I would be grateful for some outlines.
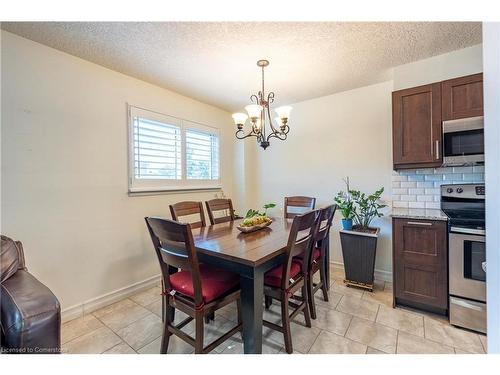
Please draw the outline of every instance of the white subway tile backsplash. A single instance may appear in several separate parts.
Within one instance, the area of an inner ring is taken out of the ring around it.
[[[472,173],[473,171],[473,167],[471,166],[466,166],[464,167],[453,167],[453,173]]]
[[[428,209],[440,209],[440,203],[430,202],[426,202],[425,204],[425,208]]]
[[[409,181],[424,181],[424,175],[409,175],[407,176],[408,180]]]
[[[449,174],[443,174],[443,179],[447,181],[454,181],[461,180],[462,176],[462,174],[459,174],[451,173]]]
[[[471,173],[464,173],[463,176],[463,181],[470,182],[474,181],[476,177],[476,175]]]
[[[425,190],[425,194],[428,195],[435,195],[440,196],[440,189],[438,188],[426,188]]]
[[[408,202],[397,201],[394,201],[392,202],[393,208],[408,208]]]
[[[434,182],[430,181],[424,181],[422,182],[417,182],[417,187],[422,188],[434,188]]]
[[[429,168],[425,169],[420,169],[416,170],[416,174],[421,174],[425,175],[430,174],[434,174],[435,169],[432,169]]]
[[[417,201],[424,202],[433,202],[434,200],[434,196],[432,195],[421,195],[417,196]]]
[[[452,167],[445,167],[441,168],[435,169],[435,173],[438,174],[443,174],[454,173],[454,168]]]
[[[425,189],[423,188],[412,188],[408,189],[408,194],[413,195],[420,195],[425,194]]]
[[[425,180],[428,181],[442,181],[443,179],[443,175],[441,174],[426,174],[425,176]]]
[[[392,180],[393,208],[415,208],[440,209],[440,186],[444,184],[450,184],[478,182],[484,182],[484,166],[478,166],[468,167],[457,167],[429,168],[398,171],[393,171]]]
[[[393,194],[398,195],[407,195],[408,193],[408,189],[404,188],[393,188],[392,191]]]
[[[401,184],[401,188],[415,188],[417,186],[417,182],[403,182],[402,180]]]
[[[408,208],[412,208],[421,209],[425,208],[425,203],[423,202],[408,202]]]
[[[417,200],[417,196],[415,195],[401,195],[399,200],[402,201],[415,201]]]
[[[392,181],[407,181],[408,179],[409,178],[405,175],[400,175],[394,176],[393,174],[392,179]]]

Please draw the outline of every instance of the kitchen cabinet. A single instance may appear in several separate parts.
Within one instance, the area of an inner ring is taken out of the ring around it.
[[[443,121],[452,120],[470,117],[483,116],[483,75],[481,73],[472,75],[448,80],[441,83],[442,99],[442,113]]]
[[[393,165],[394,169],[429,167],[438,167],[442,165],[442,130],[441,107],[441,82],[397,91],[392,93],[393,119]]]
[[[403,305],[426,310],[441,314],[447,314],[448,306],[448,262],[447,239],[447,221],[398,218],[393,218],[393,273],[394,305]]]

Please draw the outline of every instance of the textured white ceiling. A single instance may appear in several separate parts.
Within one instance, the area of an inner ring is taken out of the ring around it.
[[[7,22],[0,25],[3,29],[120,72],[144,80],[230,111],[241,109],[249,100],[249,95],[260,88],[260,70],[256,65],[257,59],[266,58],[272,63],[266,70],[266,88],[276,92],[275,105],[283,105],[334,93],[382,81],[390,77],[390,68],[399,65],[473,45],[481,42],[481,23],[439,22],[329,23],[242,23],[230,22],[208,23],[186,22],[147,23],[79,22]]]

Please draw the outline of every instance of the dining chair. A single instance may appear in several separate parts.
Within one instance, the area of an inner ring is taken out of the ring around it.
[[[309,257],[309,261],[307,273],[307,278],[306,282],[308,291],[309,305],[312,319],[316,319],[316,310],[314,296],[317,291],[321,289],[322,291],[324,301],[328,301],[328,280],[327,276],[328,268],[326,263],[328,259],[327,255],[329,251],[329,239],[330,230],[337,206],[334,204],[319,210],[318,224],[314,234],[312,256]],[[314,276],[318,271],[320,275],[320,281],[315,284],[314,281]]]
[[[236,220],[233,207],[231,199],[214,199],[205,202],[210,222],[212,225]],[[216,213],[222,212],[223,216],[214,216],[215,212]]]
[[[202,203],[193,201],[182,201],[169,206],[173,221],[180,221],[180,218],[183,217],[193,215],[199,215],[200,221],[191,222],[190,224],[192,229],[203,227],[207,226],[206,225],[205,217]]]
[[[293,196],[289,197],[284,197],[284,218],[292,218],[298,215],[308,211],[314,210],[316,201],[316,198],[312,197],[300,196]],[[290,212],[289,208],[295,208],[294,212]],[[302,212],[297,212],[299,210]]]
[[[239,278],[237,274],[199,263],[194,245],[192,233],[189,224],[182,224],[171,220],[151,217],[146,217],[145,221],[153,243],[162,272],[162,292],[165,309],[163,313],[164,327],[160,350],[161,354],[167,354],[170,336],[174,334],[195,348],[195,353],[207,353],[211,351],[224,341],[242,330],[240,289],[239,284]],[[237,305],[237,325],[206,346],[204,346],[204,317],[235,301]],[[176,325],[173,324],[176,308],[189,316]],[[181,329],[194,320],[195,322],[195,337],[190,336]]]
[[[284,334],[285,348],[287,353],[291,354],[293,351],[290,322],[301,312],[304,314],[306,326],[311,327],[310,309],[308,305],[309,301],[306,282],[307,274],[307,262],[313,247],[313,237],[316,230],[318,211],[313,211],[300,215],[294,216],[285,252],[285,258],[284,263],[268,271],[264,276],[264,296],[274,299],[279,300],[281,304],[281,326],[263,319],[263,325],[267,327],[280,332]],[[294,259],[297,255],[305,253],[305,261],[301,263]],[[300,297],[294,294],[300,290],[302,292]],[[294,308],[290,315],[290,307]]]

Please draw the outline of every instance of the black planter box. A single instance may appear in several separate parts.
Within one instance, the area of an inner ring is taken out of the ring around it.
[[[340,233],[342,252],[345,272],[345,278],[344,283],[351,285],[361,287],[373,291],[375,260],[378,236],[380,228],[370,228],[374,232],[362,232],[354,230],[341,230]]]

